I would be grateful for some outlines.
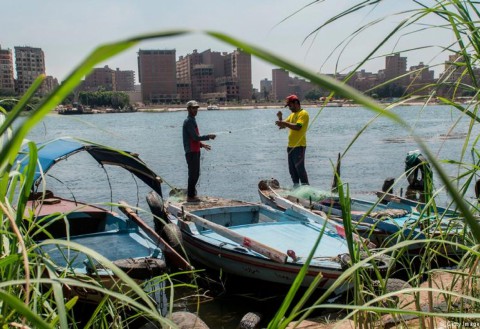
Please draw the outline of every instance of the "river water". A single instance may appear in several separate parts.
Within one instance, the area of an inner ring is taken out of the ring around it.
[[[347,183],[352,197],[375,200],[375,191],[380,190],[386,177],[397,177],[402,187],[406,179],[398,178],[404,173],[406,152],[418,149],[411,132],[384,118],[373,119],[376,114],[360,107],[342,107],[338,108],[308,108],[310,115],[310,128],[307,135],[306,167],[311,185],[321,190],[329,190],[332,182],[334,166],[339,152],[343,155],[341,166],[342,182]],[[209,195],[258,202],[257,186],[258,180],[274,177],[284,186],[291,186],[286,157],[287,131],[275,127],[276,111],[282,110],[284,118],[290,113],[289,109],[270,109],[199,111],[197,121],[201,134],[213,133],[217,135],[216,139],[208,142],[212,147],[211,152],[203,151],[201,158],[201,175],[197,189],[200,195]],[[63,116],[52,113],[27,136],[37,142],[68,136],[84,139],[135,152],[164,180],[164,195],[168,195],[171,187],[186,188],[187,174],[182,141],[182,124],[187,115],[186,111],[171,112],[146,112]],[[116,175],[115,170],[108,170],[108,175],[86,156],[75,155],[52,169],[48,183],[52,190],[87,202],[116,202],[123,200],[146,209],[145,196],[149,192],[130,177]],[[395,108],[394,112],[411,125],[415,134],[422,137],[432,152],[440,159],[458,159],[469,128],[469,122],[458,110],[445,106],[407,106]],[[235,328],[241,315],[248,310],[249,302],[231,302],[228,298],[221,301],[202,304],[200,314],[211,328]],[[458,168],[452,165],[444,165],[448,173],[457,176]],[[478,127],[473,126],[474,136],[478,136]],[[112,188],[112,193],[105,193],[105,186]],[[441,196],[441,202],[447,202],[447,196]],[[145,219],[151,224],[151,217],[145,214]],[[368,125],[352,145],[352,141]],[[473,198],[473,191],[466,196]],[[399,187],[395,187],[395,192],[399,193]],[[438,188],[438,178],[434,176]],[[464,160],[471,163],[472,158]]]

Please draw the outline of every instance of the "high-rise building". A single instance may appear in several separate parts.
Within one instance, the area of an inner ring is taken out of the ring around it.
[[[192,98],[201,100],[205,100],[205,95],[208,94],[214,93],[215,87],[214,66],[210,64],[194,64],[191,74]]]
[[[0,46],[0,92],[14,93],[15,91],[14,76],[14,72],[13,57],[11,49],[3,49],[2,50]]]
[[[44,79],[45,92],[48,93],[52,92],[53,90],[59,86],[58,80],[52,76],[46,76],[45,81]]]
[[[100,90],[107,91],[116,91],[116,72],[107,65],[102,68],[94,68],[92,72],[87,76],[86,76],[82,86],[82,90],[87,91],[96,91]]]
[[[385,81],[388,81],[402,76],[405,76],[396,80],[395,83],[403,86],[407,85],[409,78],[405,75],[407,72],[407,57],[400,57],[399,53],[390,56],[386,56],[386,62],[384,75]]]
[[[289,74],[286,70],[278,68],[279,69],[272,69],[272,88],[274,100],[280,101],[285,99],[290,93],[289,86]]]
[[[226,65],[225,64],[226,72],[226,76],[231,76],[236,82],[238,86],[238,98],[240,101],[245,100],[251,100],[253,87],[252,84],[251,59],[251,55],[247,53],[242,51],[241,49],[237,49],[230,54],[227,58]]]
[[[265,78],[265,79],[260,81],[260,98],[264,100],[271,100],[272,94],[272,81]]]
[[[115,72],[116,90],[119,91],[134,91],[135,89],[135,72],[132,70],[127,70],[123,71],[118,68],[117,68]]]
[[[145,104],[158,103],[170,103],[178,101],[176,64],[176,50],[142,50],[140,49],[138,53],[138,66],[139,78],[142,88],[142,99]]]
[[[439,81],[441,82],[438,91],[439,95],[447,97],[471,97],[474,93],[475,87],[473,87],[475,84],[473,80],[480,81],[480,68],[473,67],[472,72],[466,72],[468,69],[465,64],[465,59],[462,54],[455,54],[453,55],[449,55],[449,59],[445,62],[444,71],[440,75]]]
[[[226,52],[222,53],[218,52],[213,52],[209,49],[201,53],[201,59],[203,64],[208,64],[213,65],[214,72],[214,76],[215,78],[224,77],[225,75],[225,62],[224,57],[228,55],[227,54]]]
[[[243,52],[238,49],[231,53],[212,52],[210,49],[200,53],[195,49],[192,54],[181,56],[177,62],[177,78],[180,96],[182,101],[193,99],[206,102],[250,100],[252,95],[251,72],[251,55]]]
[[[434,80],[434,72],[433,70],[429,70],[429,66],[424,64],[425,63],[421,62],[416,66],[411,66],[410,69],[410,79],[418,82],[425,83],[432,83]]]
[[[16,92],[21,95],[25,93],[27,90],[40,75],[45,74],[45,62],[44,53],[41,48],[23,47],[17,46],[19,47],[14,47],[15,51],[15,60],[17,76],[16,85]],[[43,85],[37,92],[38,95],[45,95],[45,88]]]
[[[422,61],[416,66],[411,66],[409,72],[410,73],[409,82],[407,90],[409,94],[425,95],[430,94],[431,90],[431,85],[434,81],[434,70],[429,70],[429,66],[425,65]]]

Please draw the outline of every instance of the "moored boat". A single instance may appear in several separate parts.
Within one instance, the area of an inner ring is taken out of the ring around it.
[[[213,105],[208,105],[207,108],[207,110],[220,110],[220,107],[218,105],[212,104]]]
[[[185,202],[184,197],[177,197],[166,202],[163,215],[168,222],[173,224],[180,230],[181,238],[176,238],[185,249],[189,258],[200,266],[225,273],[266,283],[283,285],[287,287],[291,285],[306,262],[310,253],[314,249],[305,278],[302,282],[302,287],[307,287],[321,274],[321,279],[317,287],[319,289],[329,289],[349,266],[349,251],[343,231],[335,226],[319,222],[295,212],[280,211],[259,203],[250,203],[241,201],[210,197],[204,197],[197,203]],[[375,262],[381,272],[385,272],[390,265],[390,259],[379,255]],[[344,283],[335,289],[336,294],[350,288],[349,283]],[[374,265],[367,262],[363,269],[372,270]],[[314,248],[316,241],[320,236],[319,245]]]
[[[408,246],[408,253],[413,256],[422,252],[427,248],[434,249],[434,244],[427,244],[422,241],[431,238],[445,239],[450,242],[461,242],[465,227],[458,213],[445,208],[437,207],[429,209],[424,204],[392,196],[388,194],[383,194],[387,203],[374,202],[352,198],[349,205],[352,223],[360,235],[374,243],[379,247],[386,247],[395,245],[401,241],[414,240],[419,242]],[[301,187],[293,190],[282,188],[276,179],[261,180],[258,185],[258,190],[261,202],[282,210],[287,209],[288,202],[293,202],[312,212],[321,214],[338,223],[343,223],[343,216],[339,197],[332,195],[322,195],[300,190],[310,187]],[[461,250],[449,244],[436,245],[440,253],[449,256],[458,256]]]
[[[58,109],[57,113],[61,115],[74,115],[87,114],[91,114],[96,113],[89,107],[85,107],[82,105],[74,102],[73,106],[63,107],[62,105],[62,107]]]
[[[191,269],[190,264],[174,250],[137,215],[129,207],[127,203],[120,203],[123,216],[99,206],[57,196],[49,190],[35,191],[44,178],[47,171],[58,162],[80,152],[89,153],[101,166],[110,165],[125,168],[161,195],[161,181],[136,154],[112,149],[108,147],[65,139],[58,139],[53,141],[38,145],[38,158],[33,157],[27,150],[17,157],[18,170],[23,173],[30,165],[35,165],[35,173],[33,179],[32,192],[24,210],[24,224],[31,237],[38,242],[39,247],[37,251],[45,255],[60,274],[65,272],[68,276],[91,278],[105,288],[118,288],[119,279],[115,268],[111,264],[121,269],[139,283],[167,272],[166,260],[171,267],[182,269]],[[72,286],[65,289],[66,294],[79,296],[84,302],[99,302],[103,296],[98,291]],[[163,294],[158,305],[166,305]]]

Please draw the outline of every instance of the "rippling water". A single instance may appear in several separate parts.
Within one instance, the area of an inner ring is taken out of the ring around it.
[[[350,145],[356,136],[375,115],[371,112],[358,107],[342,108],[309,109],[311,122],[307,137],[306,167],[311,185],[324,190],[329,190],[333,176],[332,166],[336,163],[338,153],[344,154],[341,165],[341,176],[344,183],[348,183],[352,196],[367,198],[373,198],[373,192],[381,189],[385,177],[399,177],[404,171],[404,162],[407,152],[418,148],[411,133],[384,118],[378,119],[369,125],[351,147]],[[218,138],[208,142],[212,147],[211,152],[202,152],[201,175],[198,187],[199,193],[253,201],[258,201],[256,186],[260,179],[272,177],[277,178],[282,185],[290,185],[286,156],[287,131],[278,129],[274,124],[278,109],[254,110],[200,111],[197,118],[201,134],[216,133]],[[136,152],[149,165],[165,180],[165,192],[169,191],[169,186],[186,187],[187,174],[182,142],[181,130],[186,111],[162,113],[147,113],[101,114],[74,116],[49,115],[28,137],[38,142],[64,136],[77,137]],[[414,106],[396,108],[395,112],[414,127],[414,132],[425,140],[429,148],[440,158],[458,159],[468,128],[466,119],[457,124],[460,113],[445,106],[428,107],[424,109]],[[80,182],[91,174],[88,170],[84,171],[76,169],[67,169],[65,179]],[[78,161],[66,161],[74,167]],[[283,109],[284,116],[290,111]]]
[[[311,122],[307,137],[306,167],[311,185],[323,190],[329,190],[338,153],[342,153],[341,172],[342,181],[349,185],[351,196],[366,199],[375,199],[374,192],[380,190],[386,177],[400,177],[404,171],[404,160],[408,151],[418,149],[411,132],[384,118],[374,119],[351,146],[361,130],[374,118],[375,114],[359,107],[344,108],[308,108]],[[286,157],[287,131],[278,129],[275,124],[277,109],[200,111],[196,119],[202,134],[217,133],[217,139],[208,142],[212,147],[211,152],[202,152],[201,175],[198,187],[199,194],[254,201],[258,202],[257,184],[260,179],[275,177],[283,185],[291,186]],[[182,141],[182,124],[187,111],[162,113],[149,113],[101,114],[72,116],[49,115],[28,137],[34,141],[44,141],[54,138],[69,136],[80,138],[135,152],[164,180],[164,195],[168,195],[170,187],[186,188],[187,174]],[[75,155],[55,167],[50,173],[53,178],[47,181],[54,189],[88,202],[103,202],[123,200],[146,209],[145,197],[148,190],[139,185],[129,176],[118,176],[124,171],[108,170],[108,175],[92,160],[80,155]],[[395,112],[412,126],[415,134],[422,137],[432,152],[442,159],[458,159],[468,130],[468,121],[461,118],[460,112],[447,106],[432,106],[425,108],[409,106],[396,108]],[[244,311],[238,304],[213,304],[205,316],[214,316],[212,328],[234,328],[238,322],[233,309]],[[457,176],[456,167],[446,165],[447,172]],[[110,184],[113,190],[112,194],[103,192]],[[478,128],[474,127],[474,136],[478,135]],[[289,109],[282,109],[285,118]]]

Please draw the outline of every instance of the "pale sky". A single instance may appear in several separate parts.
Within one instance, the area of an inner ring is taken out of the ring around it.
[[[332,73],[336,70],[346,72],[366,54],[400,21],[400,17],[392,17],[390,22],[374,28],[348,45],[348,49],[341,53],[334,48],[355,30],[369,21],[390,11],[397,12],[412,1],[396,0],[387,1],[373,12],[364,11],[341,21],[317,35],[315,39],[303,40],[316,28],[352,4],[353,0],[333,0],[321,1],[290,17],[289,16],[311,2],[303,0],[175,0],[171,1],[151,0],[1,0],[0,5],[3,27],[0,36],[0,45],[2,49],[26,46],[43,48],[46,59],[46,73],[61,80],[94,49],[104,43],[120,40],[141,34],[176,29],[212,30],[222,32],[274,53],[304,66],[315,72]],[[175,49],[177,57],[191,53],[196,49],[200,52],[206,50],[232,52],[234,47],[200,33],[193,33],[186,36],[159,39],[142,43],[103,63],[97,67],[108,65],[111,69],[134,70],[138,81],[137,55],[138,49]],[[437,32],[431,35],[425,33],[412,38],[405,36],[397,44],[391,43],[386,46],[382,54],[420,46],[426,42],[430,45],[443,44],[448,35],[442,35]],[[428,65],[443,63],[447,58],[447,54],[440,54],[439,48],[400,54],[408,57],[407,66],[417,65],[421,61]],[[271,79],[272,66],[256,58],[252,58],[252,83],[255,88],[259,87],[260,80]],[[375,73],[384,67],[384,59],[376,59],[361,67]],[[435,77],[444,68],[437,67]]]

